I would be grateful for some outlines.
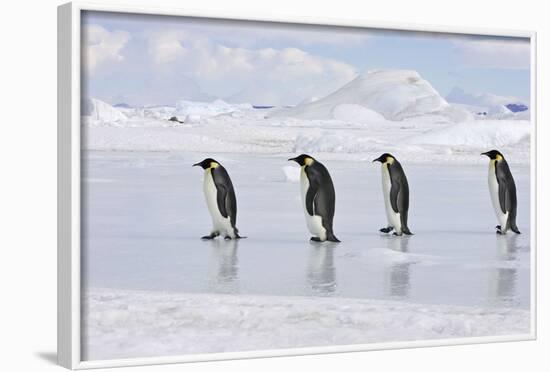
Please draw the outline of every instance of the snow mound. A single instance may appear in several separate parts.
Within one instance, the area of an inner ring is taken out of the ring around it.
[[[201,116],[197,114],[189,114],[185,116],[184,121],[186,123],[193,123],[191,124],[199,123],[201,120]]]
[[[277,111],[272,115],[285,116],[306,119],[334,119],[335,110],[339,105],[346,104],[348,108],[355,108],[351,111],[357,111],[356,105],[368,110],[377,112],[386,119],[396,121],[429,114],[433,114],[446,116],[452,121],[457,118],[456,112],[463,109],[455,108],[452,115],[447,115],[449,104],[434,88],[415,71],[403,70],[373,70],[359,76],[335,92],[316,101],[299,105],[295,107]],[[336,113],[342,113],[342,109],[338,109]],[[370,114],[366,119],[372,119]]]
[[[531,129],[530,121],[507,121],[485,120],[479,121],[461,123],[450,125],[443,128],[437,128],[420,135],[409,138],[408,142],[412,144],[421,144],[459,146],[468,146],[484,148],[510,146],[529,140]]]
[[[333,108],[332,116],[337,120],[352,122],[359,122],[370,123],[377,122],[382,123],[387,120],[382,115],[377,112],[360,105],[354,104],[340,104]]]
[[[82,99],[81,114],[84,120],[89,123],[94,124],[100,124],[119,123],[127,121],[127,116],[123,114],[120,110],[103,101],[93,98]]]
[[[285,179],[287,182],[296,183],[300,181],[300,169],[299,167],[291,166],[284,166],[282,169],[285,176]]]
[[[485,308],[438,305],[425,305],[408,303],[347,298],[325,298],[240,295],[236,296],[181,293],[158,293],[142,291],[95,290],[84,297],[84,334],[83,357],[89,360],[223,352],[340,345],[471,337],[527,334],[529,330],[529,311],[506,308]]]
[[[311,103],[318,101],[321,97],[315,96],[310,96],[312,97],[308,97],[299,102],[298,105],[301,105]]]

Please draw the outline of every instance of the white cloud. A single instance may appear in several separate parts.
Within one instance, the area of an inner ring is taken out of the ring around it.
[[[501,69],[528,69],[530,66],[530,45],[529,41],[502,39],[503,40],[485,39],[480,40],[462,40],[454,42],[455,51],[462,63],[469,67],[475,67]]]
[[[249,22],[226,20],[205,21],[204,19],[186,19],[185,22],[180,22],[168,25],[172,30],[182,31],[196,35],[208,35],[209,40],[226,45],[232,45],[236,42],[242,47],[256,47],[261,44],[274,43],[279,45],[298,46],[326,45],[345,46],[357,45],[365,42],[372,36],[373,32],[369,30],[354,28],[312,25],[283,24],[272,22]],[[166,24],[149,27],[149,31],[166,32],[167,28]]]
[[[246,100],[253,103],[272,104],[294,104],[310,96],[327,94],[343,85],[357,75],[354,66],[339,61],[314,55],[297,48],[261,48],[257,49],[226,46],[188,32],[155,32],[148,36],[148,50],[158,69],[183,72],[189,77],[200,82],[201,87],[210,94],[222,97],[231,97],[235,100]],[[263,92],[270,89],[270,94],[266,96]],[[269,98],[270,102],[264,102],[265,96]]]
[[[88,71],[93,71],[106,62],[111,61],[119,62],[125,59],[120,52],[130,39],[130,34],[125,31],[116,30],[111,32],[100,26],[96,25],[87,25],[83,27],[83,64]]]

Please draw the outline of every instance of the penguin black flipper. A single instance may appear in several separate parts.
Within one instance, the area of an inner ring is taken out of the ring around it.
[[[320,183],[319,174],[313,170],[306,168],[306,172],[308,177],[309,183],[309,187],[306,194],[305,202],[307,211],[310,216],[314,216],[316,208],[315,207],[315,200],[319,190]]]
[[[390,193],[390,203],[392,208],[395,213],[399,213],[400,215],[401,224],[403,233],[407,235],[412,235],[408,227],[409,192],[408,182],[404,172],[400,164],[396,159],[388,168],[390,175],[391,184]]]
[[[217,205],[220,212],[224,218],[229,217],[231,224],[234,229],[236,234],[238,233],[238,229],[236,227],[236,222],[237,208],[235,192],[230,178],[224,167],[220,165],[216,168],[212,169],[212,175],[217,192]]]
[[[506,160],[503,159],[497,162],[495,169],[499,190],[498,189],[500,207],[503,213],[509,213],[508,222],[509,228],[516,233],[521,234],[516,224],[517,206],[517,199],[515,182]]]
[[[398,197],[400,193],[400,184],[392,177],[391,180],[390,199],[390,203],[392,208],[395,213],[399,213],[398,202]],[[392,174],[391,170],[390,172],[390,176],[392,176]]]

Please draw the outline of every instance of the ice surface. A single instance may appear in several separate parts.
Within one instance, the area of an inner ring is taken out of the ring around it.
[[[530,225],[529,214],[529,167],[511,165],[518,189],[518,225],[523,235],[496,236],[494,229],[496,222],[487,187],[487,163],[471,166],[420,164],[409,164],[401,158],[411,189],[410,228],[416,235],[402,238],[382,235],[377,230],[386,225],[379,167],[369,162],[327,160],[320,158],[330,171],[336,188],[335,234],[343,241],[337,245],[310,243],[301,205],[299,184],[286,181],[281,172],[291,154],[272,156],[237,154],[221,154],[214,157],[227,168],[235,187],[238,203],[238,227],[247,240],[202,242],[199,238],[210,231],[211,223],[202,192],[202,170],[190,166],[208,155],[191,153],[92,152],[85,156],[83,236],[84,252],[83,283],[86,287],[205,293],[231,293],[288,296],[326,296],[400,300],[420,303],[529,308]]]

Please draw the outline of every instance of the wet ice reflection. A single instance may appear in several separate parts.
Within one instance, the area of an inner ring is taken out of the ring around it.
[[[517,257],[518,247],[517,241],[518,237],[516,234],[509,234],[505,235],[496,235],[496,256],[499,263],[492,274],[490,281],[491,294],[496,302],[500,302],[504,304],[511,305],[514,300],[515,296],[517,277],[517,269],[514,265]]]
[[[411,262],[395,262],[389,266],[388,272],[387,289],[388,295],[394,297],[408,297],[410,288],[410,270]],[[383,238],[386,242],[387,249],[403,253],[408,253],[409,249],[409,242],[410,236],[403,236],[399,237],[393,236],[388,236]]]
[[[307,271],[307,280],[313,291],[320,294],[329,295],[335,292],[336,288],[336,272],[334,262],[334,246],[330,244],[323,245],[315,244],[310,249]]]
[[[211,246],[211,271],[210,284],[213,290],[219,293],[239,293],[239,275],[238,245],[239,240],[234,239],[230,240],[214,239],[209,242]]]

